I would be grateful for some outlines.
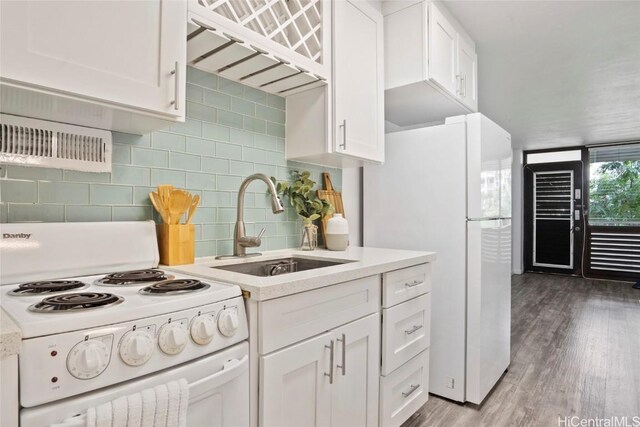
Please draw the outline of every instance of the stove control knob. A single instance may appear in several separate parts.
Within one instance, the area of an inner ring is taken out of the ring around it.
[[[187,332],[181,324],[177,323],[165,324],[160,330],[158,340],[161,350],[167,354],[172,355],[180,353],[185,347],[187,343]]]
[[[218,328],[221,333],[225,336],[229,337],[233,336],[236,332],[238,328],[239,322],[237,311],[234,307],[233,309],[224,309],[220,314],[218,320]]]
[[[72,348],[67,358],[67,369],[71,375],[79,379],[89,379],[94,378],[101,374],[106,368],[109,362],[110,356],[110,348],[102,341],[95,339],[81,342]]]
[[[213,338],[214,334],[215,326],[215,320],[210,316],[206,315],[204,316],[200,316],[194,319],[191,326],[191,336],[194,341],[195,342],[200,345],[205,345],[211,342]]]
[[[154,342],[153,337],[148,331],[141,330],[127,332],[123,337],[120,346],[119,353],[122,360],[129,366],[140,366],[147,362],[151,357],[154,351]]]

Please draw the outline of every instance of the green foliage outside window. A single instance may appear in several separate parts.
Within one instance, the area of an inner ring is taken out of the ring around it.
[[[640,160],[625,160],[591,164],[589,219],[590,223],[595,224],[622,225],[640,225]]]

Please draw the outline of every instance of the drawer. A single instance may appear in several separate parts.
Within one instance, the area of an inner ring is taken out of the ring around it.
[[[382,375],[387,375],[406,362],[430,346],[430,326],[431,294],[426,294],[388,309],[383,309],[382,342]]]
[[[387,308],[408,300],[431,291],[431,263],[427,263],[411,267],[389,272],[383,274],[383,291],[382,304],[383,308]]]
[[[258,312],[259,323],[258,350],[260,354],[267,354],[273,351],[378,311],[380,306],[380,276],[376,275],[300,293],[259,303]]]
[[[386,377],[381,377],[380,406],[380,427],[398,427],[424,405],[428,401],[429,369],[429,349],[427,349]]]

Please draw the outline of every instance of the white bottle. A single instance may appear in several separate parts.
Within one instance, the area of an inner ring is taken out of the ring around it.
[[[326,240],[327,249],[335,251],[344,251],[348,247],[349,241],[349,232],[347,220],[339,213],[335,213],[332,218],[327,221]]]

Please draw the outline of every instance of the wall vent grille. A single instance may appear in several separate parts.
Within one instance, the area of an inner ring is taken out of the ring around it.
[[[100,130],[22,117],[0,114],[0,162],[37,167],[45,167],[92,172],[111,172],[112,135],[109,131]]]

